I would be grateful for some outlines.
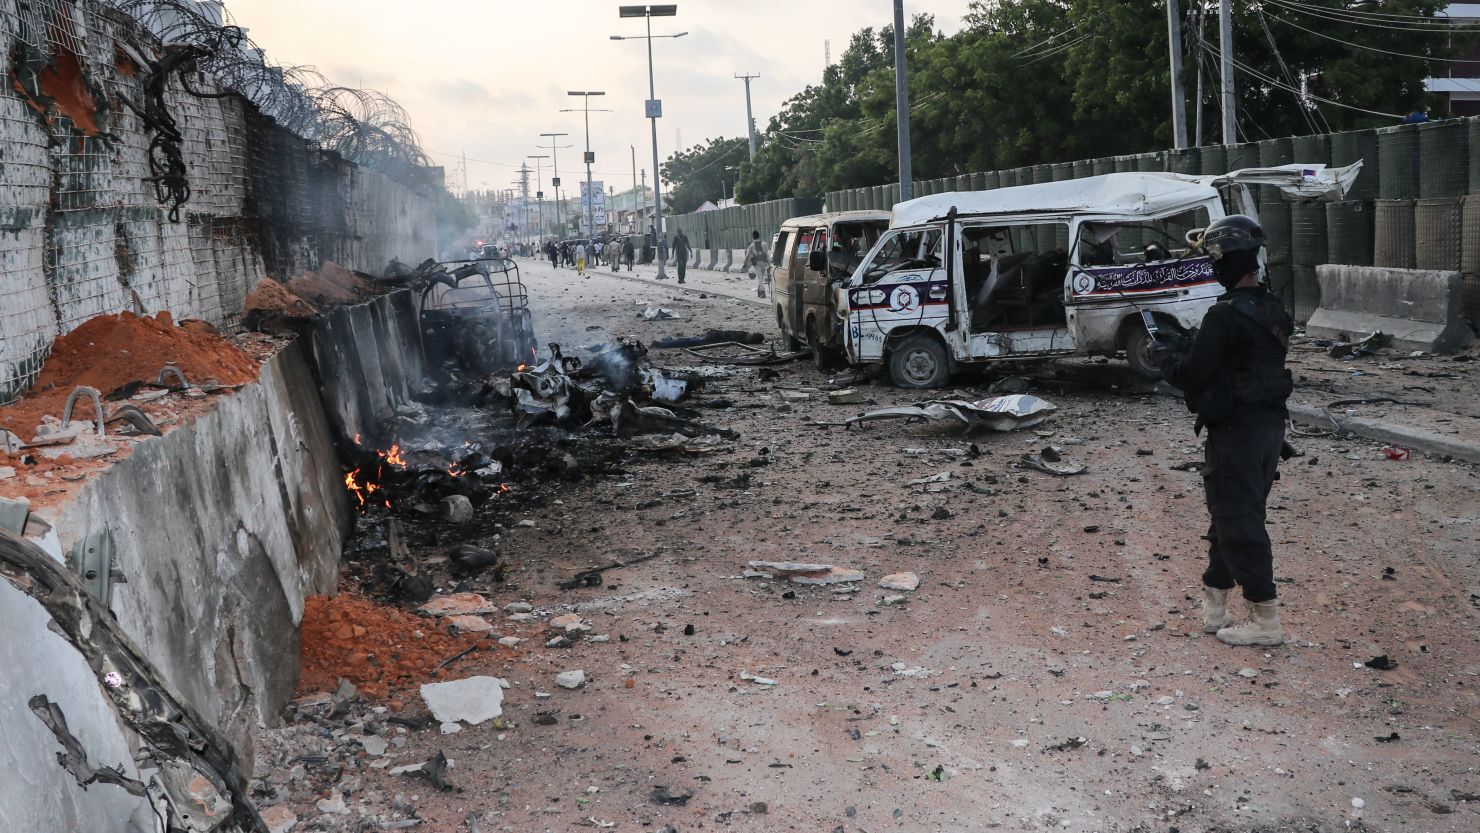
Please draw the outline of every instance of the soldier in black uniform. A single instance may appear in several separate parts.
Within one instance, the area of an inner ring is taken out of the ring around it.
[[[1279,645],[1283,640],[1277,606],[1270,538],[1265,527],[1266,499],[1277,476],[1287,418],[1286,401],[1294,386],[1284,362],[1294,322],[1282,303],[1259,282],[1258,254],[1266,239],[1260,226],[1248,216],[1235,215],[1216,220],[1204,231],[1203,248],[1211,258],[1216,279],[1227,290],[1207,312],[1193,340],[1163,340],[1161,366],[1167,380],[1185,393],[1188,407],[1197,414],[1196,432],[1207,426],[1206,461],[1202,473],[1210,516],[1208,567],[1203,574],[1204,631],[1232,645]],[[1240,586],[1249,610],[1247,620],[1235,625],[1227,607],[1228,592]]]

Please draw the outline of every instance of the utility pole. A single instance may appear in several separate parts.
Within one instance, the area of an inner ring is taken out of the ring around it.
[[[905,48],[905,28],[903,8],[903,0],[894,0],[894,45],[895,49],[896,93],[899,179],[901,201],[912,199],[912,179],[907,78]]]
[[[1220,0],[1220,42],[1223,145],[1237,144],[1235,110],[1235,104],[1231,0]]]
[[[605,96],[605,91],[568,91],[568,96],[579,96],[583,98],[583,108],[585,123],[586,150],[584,156],[586,171],[586,185],[584,201],[584,218],[587,226],[586,233],[588,237],[594,232],[595,218],[593,206],[592,179],[591,165],[595,162],[594,155],[590,148],[589,113],[589,99],[593,96]],[[561,112],[570,112],[568,109]],[[606,112],[601,109],[597,112]]]
[[[556,219],[560,237],[564,237],[564,229],[562,212],[563,204],[560,194],[561,185],[558,168],[558,149],[573,147],[570,145],[558,146],[556,139],[569,135],[565,133],[541,133],[540,136],[549,138],[552,144],[548,147],[551,151],[553,165],[552,184],[555,190],[556,212]],[[543,150],[547,146],[540,146]]]
[[[1167,0],[1167,16],[1169,43],[1170,79],[1172,102],[1172,120],[1174,147],[1180,149],[1187,147],[1187,135],[1185,111],[1185,98],[1182,83],[1182,57],[1183,53],[1179,12],[1177,0]]]
[[[645,215],[646,199],[645,193],[638,188],[638,171],[635,159],[635,145],[629,145],[631,153],[633,200],[633,210],[641,217]]]
[[[644,37],[647,43],[650,97],[645,103],[645,112],[651,122],[652,150],[655,178],[653,201],[654,209],[654,226],[655,236],[660,239],[664,233],[664,219],[662,214],[661,173],[657,139],[657,121],[662,115],[661,101],[656,98],[653,62],[653,35],[651,29],[651,17],[656,16],[674,16],[677,12],[677,4],[657,5],[625,5],[619,7],[619,18],[645,17],[646,35],[636,37]],[[657,278],[662,279],[667,277],[663,260],[659,257]],[[687,31],[674,34],[656,36],[662,38],[677,38],[685,36]],[[612,40],[625,40],[632,36],[613,35]]]
[[[521,199],[519,207],[521,235],[523,242],[527,242],[529,227],[527,206],[529,193],[529,171],[527,163],[522,163],[519,172],[520,176],[516,181],[520,187]]]
[[[468,192],[467,156],[464,147],[461,154],[462,178],[462,189],[465,196]]]
[[[527,158],[536,160],[536,195],[538,215],[538,233],[536,243],[542,240],[545,228],[543,224],[543,200],[541,160],[551,157],[548,155],[532,155]]]
[[[734,78],[743,80],[745,85],[746,97],[747,126],[749,142],[749,158],[753,160],[756,153],[756,146],[755,127],[752,112],[751,87],[750,83],[752,79],[760,77],[759,73],[752,74],[744,73],[735,73]]]

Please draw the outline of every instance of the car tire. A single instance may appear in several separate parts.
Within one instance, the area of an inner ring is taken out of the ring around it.
[[[1146,381],[1153,382],[1162,380],[1163,374],[1159,366],[1153,361],[1151,353],[1154,342],[1148,332],[1143,328],[1137,328],[1130,331],[1124,345],[1127,361],[1133,372]]]
[[[889,354],[888,366],[891,381],[897,388],[922,389],[944,387],[952,376],[950,357],[943,342],[937,337],[921,332],[903,339]]]

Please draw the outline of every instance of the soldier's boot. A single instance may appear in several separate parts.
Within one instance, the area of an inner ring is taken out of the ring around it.
[[[1229,590],[1204,586],[1202,590],[1202,610],[1204,621],[1203,632],[1209,634],[1215,634],[1220,630],[1233,624],[1233,619],[1227,609],[1227,599]]]
[[[1217,630],[1216,637],[1225,644],[1244,646],[1275,646],[1283,643],[1283,636],[1276,601],[1257,603],[1247,601],[1248,621]]]

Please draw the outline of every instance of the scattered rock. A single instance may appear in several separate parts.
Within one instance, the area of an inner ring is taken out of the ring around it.
[[[1258,676],[1258,671],[1252,668],[1246,667],[1238,671],[1238,675],[1245,678],[1254,678]]]
[[[950,509],[944,506],[939,506],[932,513],[932,519],[937,520],[946,520],[952,517],[952,513]]]
[[[493,613],[496,609],[480,594],[470,593],[457,593],[434,597],[420,608],[421,612],[436,616],[472,616],[482,614]]]
[[[885,606],[890,606],[903,603],[906,601],[906,597],[901,594],[892,594],[883,597],[880,603]]]
[[[862,571],[839,567],[829,564],[786,562],[749,561],[746,577],[785,578],[794,583],[810,585],[825,585],[860,581],[865,577]]]
[[[879,582],[879,587],[883,589],[909,592],[917,589],[920,582],[919,576],[912,572],[902,572],[884,576]]]
[[[454,615],[448,617],[446,621],[458,630],[470,633],[485,633],[493,630],[493,626],[482,617],[471,615]]]
[[[555,680],[556,684],[564,688],[571,690],[577,689],[584,685],[586,678],[584,670],[571,670],[562,672],[556,675]]]
[[[350,811],[345,802],[341,793],[334,791],[329,798],[318,800],[315,805],[320,812],[331,815],[349,815]]]
[[[442,499],[440,503],[442,518],[447,522],[460,524],[470,522],[474,517],[474,509],[469,499],[463,495],[450,495]]]
[[[288,833],[296,824],[298,820],[292,810],[283,805],[275,805],[259,809],[259,814],[269,833]]]
[[[423,684],[420,689],[421,696],[436,719],[443,723],[462,721],[475,725],[502,716],[503,685],[499,679],[487,676],[476,676],[448,682]]]
[[[365,735],[359,738],[360,743],[370,757],[379,757],[384,755],[388,747],[388,740],[378,735]]]
[[[524,602],[513,602],[504,606],[504,612],[512,614],[521,613],[527,614],[533,611],[533,607],[530,603]]]
[[[442,735],[456,734],[462,730],[462,724],[455,722],[442,722],[440,725],[440,731]]]
[[[838,405],[852,405],[861,404],[865,401],[863,393],[856,389],[851,388],[828,392],[828,400],[829,404]]]
[[[669,786],[655,786],[651,795],[651,800],[658,804],[676,806],[685,806],[693,796],[694,792],[683,792],[677,793],[671,792]]]
[[[510,636],[499,638],[498,643],[501,645],[508,647],[514,647],[524,641],[524,640],[518,637]]]
[[[545,647],[550,648],[564,648],[569,647],[574,643],[567,637],[562,635],[551,638],[545,643]]]

